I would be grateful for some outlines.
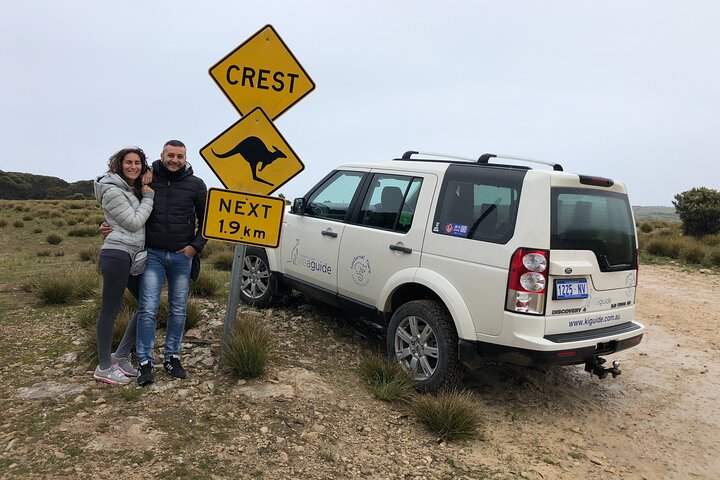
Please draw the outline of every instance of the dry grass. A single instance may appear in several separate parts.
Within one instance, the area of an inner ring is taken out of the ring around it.
[[[231,333],[223,339],[223,363],[226,369],[236,376],[242,378],[255,378],[264,374],[271,357],[272,341],[272,336],[269,329],[259,316],[251,314],[240,314],[237,318]]]

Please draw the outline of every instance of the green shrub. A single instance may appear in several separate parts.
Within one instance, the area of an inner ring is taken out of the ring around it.
[[[24,208],[23,205],[17,205],[14,207],[15,211],[22,212]]]
[[[52,245],[56,245],[61,243],[63,241],[63,237],[55,233],[50,233],[46,238],[47,242]]]
[[[654,230],[655,228],[651,223],[647,222],[641,222],[638,229],[642,232],[644,233],[648,233]]]
[[[100,233],[97,226],[87,226],[85,227],[80,227],[69,230],[67,234],[72,237],[90,237],[99,235]]]
[[[719,245],[720,245],[720,235],[707,235],[705,236],[704,236],[700,239],[701,243],[709,247],[715,247]]]
[[[682,246],[680,253],[680,258],[685,261],[691,263],[697,264],[701,264],[705,260],[706,254],[706,247],[700,244],[696,243],[689,243],[689,242]]]
[[[720,232],[720,192],[716,190],[704,187],[698,187],[675,195],[673,203],[679,216],[682,221],[682,227],[685,234],[698,237],[709,234],[714,234]]]
[[[360,376],[366,384],[374,397],[381,400],[390,402],[401,401],[407,401],[414,392],[416,383],[408,372],[402,368],[400,364],[394,361],[376,356],[367,356],[361,359],[358,372]]]
[[[24,223],[20,220],[17,220],[13,222],[13,226],[16,228],[22,228],[24,227]]]
[[[646,247],[646,251],[650,254],[675,259],[679,258],[680,253],[682,246],[682,242],[676,238],[657,238],[649,241]]]
[[[440,435],[440,439],[447,440],[469,438],[475,436],[482,425],[482,421],[475,398],[469,392],[450,391],[432,395],[425,395],[421,396],[411,403],[410,409],[428,429],[434,433]]]
[[[269,330],[260,317],[252,314],[239,314],[232,330],[228,335],[223,337],[222,346],[223,365],[235,376],[245,378],[253,378],[261,376],[265,372],[271,356],[272,338]]]
[[[212,266],[218,270],[227,271],[231,271],[234,258],[234,253],[226,252],[216,252],[211,259]]]
[[[708,260],[711,265],[718,267],[720,267],[720,248],[716,247],[710,250],[708,254]]]

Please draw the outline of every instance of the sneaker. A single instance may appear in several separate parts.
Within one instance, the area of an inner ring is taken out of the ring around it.
[[[129,358],[117,356],[115,353],[111,353],[111,359],[112,363],[117,366],[124,375],[128,377],[133,377],[137,376],[137,367],[134,366]]]
[[[139,364],[137,379],[137,383],[141,386],[145,386],[154,383],[154,369],[152,361],[147,360]]]
[[[115,365],[111,365],[108,369],[103,370],[98,366],[95,370],[93,377],[97,381],[113,385],[125,385],[130,383],[130,379],[124,375],[122,371]]]
[[[186,379],[186,372],[181,365],[178,356],[171,356],[163,362],[164,369],[168,374],[174,378],[181,379]]]

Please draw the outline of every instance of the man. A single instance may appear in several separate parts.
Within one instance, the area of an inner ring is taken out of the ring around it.
[[[132,368],[129,358],[133,331],[136,326],[136,351],[138,359],[137,382],[142,386],[154,383],[154,360],[152,356],[156,332],[156,320],[163,284],[166,279],[168,284],[168,317],[163,358],[163,369],[174,378],[186,379],[186,373],[180,362],[180,348],[184,332],[192,259],[202,250],[207,240],[201,236],[207,189],[203,181],[194,175],[192,168],[187,162],[185,145],[177,140],[170,140],[164,145],[161,158],[152,164],[153,176],[150,186],[155,192],[155,200],[152,212],[145,226],[148,258],[145,270],[140,279],[138,311],[113,357],[114,361],[125,371]]]

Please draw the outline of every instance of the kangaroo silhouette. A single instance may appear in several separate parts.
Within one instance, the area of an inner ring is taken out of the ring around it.
[[[268,165],[280,158],[287,158],[287,156],[275,146],[273,146],[274,151],[270,151],[261,139],[255,136],[249,136],[241,141],[233,148],[225,153],[218,153],[211,149],[214,155],[219,158],[227,158],[238,154],[249,164],[252,174],[254,180],[272,186],[273,184],[258,177],[256,171],[261,171]]]

